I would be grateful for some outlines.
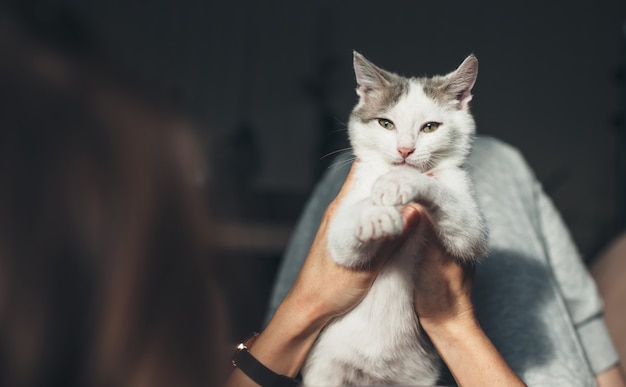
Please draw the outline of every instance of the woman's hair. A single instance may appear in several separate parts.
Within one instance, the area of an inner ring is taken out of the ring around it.
[[[213,385],[223,378],[220,353],[226,341],[217,300],[211,286],[211,265],[208,254],[210,230],[203,187],[206,176],[205,160],[189,125],[163,105],[120,83],[116,78],[81,61],[33,42],[20,28],[0,13],[0,219],[0,385],[119,386],[176,386]]]

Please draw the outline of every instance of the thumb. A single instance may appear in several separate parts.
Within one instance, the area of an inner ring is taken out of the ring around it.
[[[418,224],[420,220],[425,214],[425,210],[423,206],[417,203],[410,203],[404,207],[401,212],[403,217],[404,223],[404,229],[406,230],[414,227]]]
[[[377,263],[374,267],[378,271],[393,253],[400,247],[408,234],[408,231],[416,228],[419,223],[421,218],[425,215],[425,210],[419,203],[410,203],[403,208],[402,208],[401,212],[403,219],[403,232],[401,237],[384,241],[379,251]]]

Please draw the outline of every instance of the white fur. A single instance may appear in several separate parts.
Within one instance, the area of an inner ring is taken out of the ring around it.
[[[334,261],[348,267],[363,267],[369,263],[381,241],[401,233],[403,225],[400,211],[403,205],[413,201],[423,203],[429,210],[442,243],[452,257],[459,260],[474,260],[486,250],[486,231],[482,217],[472,195],[471,182],[461,166],[469,152],[475,125],[467,106],[469,90],[461,103],[442,103],[431,98],[425,93],[420,80],[411,79],[406,93],[391,107],[382,112],[380,118],[390,119],[395,125],[394,131],[381,128],[376,118],[365,122],[353,116],[348,127],[355,155],[359,158],[354,186],[340,204],[336,215],[329,227],[329,248]],[[377,384],[433,384],[438,380],[441,361],[422,331],[414,310],[413,293],[414,273],[423,243],[417,233],[407,241],[382,270],[365,299],[347,314],[335,320],[325,328],[309,355],[302,371],[306,386],[372,385]],[[426,122],[438,122],[442,125],[432,133],[423,132],[422,127]],[[416,148],[401,166],[403,158],[397,150],[402,147]],[[365,103],[362,94],[355,111]]]

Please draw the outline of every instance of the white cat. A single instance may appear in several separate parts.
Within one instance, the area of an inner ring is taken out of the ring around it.
[[[476,126],[469,109],[472,88],[477,77],[478,61],[472,54],[451,74],[429,78],[406,78],[379,68],[355,51],[354,64],[359,100],[350,117],[349,134],[354,153],[359,160],[353,189],[345,196],[330,226],[328,240],[330,252],[337,263],[349,267],[366,267],[382,239],[400,234],[403,226],[400,208],[413,200],[425,205],[433,221],[436,232],[448,254],[459,261],[475,261],[486,252],[487,232],[485,223],[474,198],[472,186],[463,164],[469,152]],[[414,308],[414,274],[422,243],[417,232],[384,267],[364,300],[349,313],[331,322],[320,335],[301,370],[306,386],[374,385],[395,384],[427,385],[436,383],[440,373],[441,360],[419,325]]]

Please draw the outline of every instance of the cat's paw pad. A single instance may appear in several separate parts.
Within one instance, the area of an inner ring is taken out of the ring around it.
[[[394,206],[405,205],[414,200],[418,193],[417,185],[412,181],[408,181],[401,176],[385,176],[376,181],[372,190],[372,197],[374,204],[384,206]]]
[[[372,241],[380,240],[399,235],[403,229],[403,218],[400,212],[397,208],[388,206],[373,206],[362,213],[355,234],[358,240],[364,243]]]

